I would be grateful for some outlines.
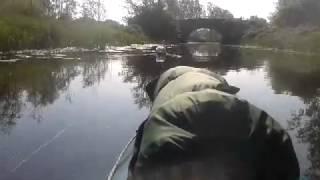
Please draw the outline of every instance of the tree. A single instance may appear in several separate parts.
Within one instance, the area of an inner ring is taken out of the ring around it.
[[[290,6],[298,4],[300,1],[301,0],[279,0],[277,4],[277,7],[281,9],[284,8],[286,8]]]
[[[320,10],[320,1],[318,0],[296,0],[292,1],[284,0],[279,0],[276,12],[274,14],[271,19],[273,24],[282,27],[294,27],[302,25],[320,26],[320,20],[319,22],[320,13],[319,8]]]
[[[140,14],[147,9],[156,8],[157,6],[157,8],[165,10],[167,8],[169,8],[167,2],[170,2],[170,0],[126,0],[127,6],[128,11],[130,16],[134,16],[138,14]]]
[[[263,18],[261,18],[257,16],[251,16],[248,20],[250,23],[251,24],[258,28],[266,27],[268,24],[267,20]]]
[[[214,5],[213,3],[209,2],[207,6],[207,15],[209,18],[226,19],[233,19],[234,17],[232,13],[230,11],[226,10]]]
[[[48,16],[54,16],[54,10],[53,1],[51,0],[41,0],[41,1],[40,3],[43,10],[43,13]]]
[[[307,176],[311,179],[319,179],[319,174],[315,172],[318,172],[320,168],[320,134],[320,99],[316,97],[311,100],[306,100],[305,102],[307,106],[305,109],[301,109],[297,112],[293,114],[292,120],[289,121],[289,128],[297,132],[296,138],[297,136],[298,141],[303,143],[308,144],[308,152],[307,157],[311,163],[309,167],[306,171]]]
[[[81,7],[81,11],[82,17],[86,18],[93,19],[100,21],[102,21],[104,19],[105,15],[105,9],[103,4],[101,0],[86,0],[82,3]]]
[[[156,1],[152,0],[143,0],[139,2],[130,0],[128,0],[127,3],[129,7],[129,12],[131,16],[127,18],[129,25],[136,25],[140,26],[145,34],[154,39],[159,40],[168,40],[172,39],[175,35],[175,30],[176,30],[173,17],[168,12],[166,9],[166,5],[160,0]]]
[[[187,19],[200,18],[206,13],[203,11],[203,7],[200,3],[199,0],[180,0],[179,3],[179,14],[178,18],[181,19]]]
[[[50,6],[45,4],[51,3],[50,2],[50,0],[1,0],[0,3],[0,13],[3,14],[21,14],[31,16],[39,16],[46,15],[45,11],[46,11],[45,6]]]
[[[179,1],[177,0],[164,0],[163,2],[165,5],[165,9],[172,17],[176,19],[177,18],[179,17],[180,12],[179,5]]]
[[[40,7],[41,11],[42,14],[46,16],[50,16],[61,19],[67,18],[71,18],[70,19],[75,15],[77,6],[77,1],[75,0],[30,0],[33,1],[33,4],[37,3],[37,7]]]

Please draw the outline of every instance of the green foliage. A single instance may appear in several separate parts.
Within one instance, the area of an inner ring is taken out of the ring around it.
[[[284,49],[289,49],[307,52],[320,52],[320,23],[319,19],[320,15],[320,0],[279,0],[277,9],[271,19],[272,21],[273,28],[261,28],[253,33],[248,33],[244,40],[244,44],[248,44]]]
[[[44,10],[43,7],[44,7],[42,2],[45,0],[1,0],[0,3],[0,16],[11,15],[18,15],[16,14],[31,16],[40,16],[42,15]]]
[[[86,18],[95,19],[99,21],[100,21],[104,18],[105,12],[104,3],[103,5],[102,0],[84,0],[81,6],[81,13],[82,17]]]
[[[107,44],[112,44],[120,45],[132,43],[138,43],[148,40],[141,32],[135,31],[110,20],[103,22],[104,12],[102,0],[85,0],[80,7],[76,0],[0,0],[0,51],[30,48],[34,48],[38,49],[45,48],[72,46],[96,48],[103,48]],[[80,8],[83,18],[74,20],[74,16],[78,7]]]
[[[226,10],[223,9],[219,7],[214,5],[213,3],[209,2],[207,6],[207,16],[210,18],[214,18],[229,19],[233,19],[234,17],[232,13],[230,11]]]
[[[147,38],[140,34],[133,32],[129,32],[128,28],[120,25],[114,25],[109,23],[103,22],[98,22],[90,20],[81,19],[71,23],[67,27],[70,34],[66,34],[66,38],[68,42],[64,42],[63,44],[68,44],[72,46],[96,47],[103,48],[106,44],[125,45],[132,43],[141,43],[147,39]]]
[[[29,47],[39,48],[47,43],[49,33],[50,33],[48,28],[50,23],[43,20],[36,20],[30,17],[18,16],[11,16],[13,17],[0,18],[0,49],[4,50],[28,48]]]
[[[261,28],[266,28],[264,27],[268,26],[268,23],[266,19],[258,17],[259,16],[252,16],[248,19],[249,23]]]
[[[179,0],[179,19],[185,19],[200,18],[205,15],[205,13],[203,9],[203,7],[200,3],[199,0]]]
[[[129,25],[136,25],[140,26],[142,30],[145,34],[153,39],[158,40],[175,40],[176,29],[177,29],[175,22],[178,19],[186,19],[203,18],[208,17],[204,9],[199,0],[143,0],[137,1],[131,0],[127,0],[128,9],[129,11],[130,17],[127,18]],[[208,14],[210,18],[217,18],[232,19],[233,15],[228,11],[215,6],[211,3],[209,3]]]
[[[39,49],[43,48],[60,47],[72,46],[94,48],[103,48],[106,44],[119,45],[134,43],[140,43],[148,39],[141,33],[129,31],[127,27],[117,24],[117,25],[104,22],[97,22],[97,21],[81,19],[73,21],[64,21],[51,18],[38,18],[23,16],[19,16],[13,16],[2,18],[0,18],[0,50],[4,51],[9,50],[31,48],[35,48]]]
[[[175,30],[176,30],[173,18],[165,11],[161,5],[155,5],[153,6],[147,7],[133,17],[128,19],[128,24],[140,26],[145,34],[150,37],[156,40],[161,40],[166,39],[164,40],[172,39],[175,35]]]
[[[264,30],[269,28],[269,25],[266,19],[257,17],[258,16],[252,16],[247,20],[249,27],[246,31],[245,35],[244,33],[243,39],[248,39],[253,38],[260,34],[260,33],[266,31]]]
[[[273,24],[278,26],[281,27],[295,27],[303,25],[320,26],[320,20],[319,22],[320,13],[319,8],[320,10],[320,1],[318,0],[294,0],[290,1],[286,0],[279,0],[278,7],[276,13],[273,15],[272,20]]]
[[[277,28],[262,30],[253,38],[248,38],[243,40],[243,44],[257,45],[260,46],[276,48],[283,49],[290,49],[299,51],[310,52],[320,52],[320,29],[316,29],[305,27],[300,27],[298,28]]]

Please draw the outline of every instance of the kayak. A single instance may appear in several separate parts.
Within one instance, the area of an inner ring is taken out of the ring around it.
[[[137,136],[133,136],[128,142],[119,155],[113,167],[109,173],[106,179],[109,180],[127,180],[129,175],[129,165],[134,153],[134,148],[136,137]],[[310,178],[306,176],[302,176],[298,179],[301,180],[310,180]]]
[[[134,150],[134,146],[136,137],[134,136],[135,137],[131,138],[122,151],[118,157],[116,162],[115,164],[108,175],[107,180],[125,180],[128,178],[129,172],[129,165],[133,155]]]

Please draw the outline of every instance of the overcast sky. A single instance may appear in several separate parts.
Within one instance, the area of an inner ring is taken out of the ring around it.
[[[234,14],[235,17],[242,17],[246,18],[255,15],[262,17],[267,19],[270,15],[275,10],[276,2],[279,0],[200,0],[201,3],[206,4],[208,3],[206,2],[212,2],[216,5],[224,9],[226,9],[230,11]],[[104,0],[104,2],[107,12],[107,17],[108,19],[112,19],[121,22],[123,22],[123,16],[124,18],[127,14],[127,10],[125,8],[125,0]]]

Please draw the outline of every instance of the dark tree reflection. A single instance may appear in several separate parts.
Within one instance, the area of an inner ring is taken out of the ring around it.
[[[307,156],[311,163],[311,166],[305,174],[309,176],[313,179],[320,179],[320,96],[313,98],[310,102],[306,102],[307,106],[305,109],[302,109],[298,112],[294,114],[292,119],[289,123],[291,129],[297,131],[297,137],[301,143],[305,143],[309,145],[308,150],[309,154]]]
[[[172,67],[179,65],[184,65],[196,67],[205,68],[223,75],[231,70],[239,71],[244,69],[248,71],[263,68],[267,80],[270,80],[270,84],[275,94],[287,94],[300,97],[305,103],[306,107],[294,114],[288,124],[290,129],[296,134],[296,139],[301,143],[308,146],[308,160],[311,164],[310,169],[305,173],[314,179],[319,179],[320,161],[320,119],[319,115],[320,109],[320,97],[315,93],[319,91],[320,77],[320,65],[315,57],[312,57],[279,53],[270,53],[270,51],[259,51],[242,49],[241,51],[233,48],[223,48],[219,57],[212,57],[208,56],[199,58],[187,53],[188,48],[181,48],[180,51],[185,55],[179,59],[167,57],[164,63],[157,63],[155,57],[151,56],[129,56],[123,63],[123,69],[121,73],[124,82],[128,82],[133,84],[132,93],[136,103],[140,108],[145,107],[149,107],[150,103],[144,90],[149,81],[157,77],[164,71]],[[307,163],[305,158],[302,163]]]
[[[207,56],[201,57],[197,57],[190,54],[189,47],[183,45],[170,49],[169,53],[173,54],[177,54],[184,55],[180,58],[173,57],[167,56],[164,62],[157,62],[156,57],[152,55],[138,56],[128,56],[123,62],[123,68],[121,74],[125,83],[132,83],[136,85],[131,89],[136,104],[141,108],[146,107],[150,107],[150,103],[146,93],[145,92],[145,88],[148,83],[159,76],[163,72],[170,68],[180,65],[187,66],[191,66],[201,68],[206,68],[210,70],[221,74],[225,74],[229,69],[238,69],[242,67],[240,62],[242,62],[241,55],[239,49],[228,48],[224,48],[221,53],[219,57]],[[197,46],[193,44],[192,47],[193,50],[197,49]],[[209,46],[208,51],[211,51]],[[212,51],[208,54],[213,54]],[[203,49],[203,46],[199,47]],[[257,65],[252,65],[255,67]],[[243,63],[244,65],[247,63]]]
[[[164,63],[157,63],[154,56],[128,56],[123,62],[123,69],[120,75],[123,76],[123,81],[126,83],[134,83],[135,85],[131,90],[135,101],[134,103],[138,105],[140,109],[141,108],[146,107],[150,107],[150,103],[146,93],[145,90],[146,85],[151,81],[157,77],[163,72],[171,67],[172,67],[176,66],[173,64],[168,62]]]
[[[272,87],[277,94],[289,94],[300,97],[305,102],[305,107],[292,114],[292,118],[288,121],[289,129],[297,135],[295,135],[299,143],[305,144],[308,148],[308,153],[307,157],[311,164],[310,168],[304,173],[312,179],[320,179],[320,97],[317,93],[317,88],[319,88],[320,80],[319,74],[320,72],[320,66],[318,66],[316,57],[295,56],[282,54],[274,54],[273,59],[269,60],[268,73],[270,77]]]
[[[273,54],[272,58],[268,62],[268,75],[270,76],[272,88],[274,89],[277,94],[284,94],[289,93],[296,96],[302,97],[304,100],[309,101],[314,98],[314,97],[317,92],[317,88],[319,88],[320,82],[320,64],[317,56],[304,56],[280,54]]]
[[[68,101],[72,103],[70,94],[67,93],[71,83],[77,76],[81,76],[83,79],[83,87],[86,88],[92,86],[96,83],[100,82],[104,77],[108,69],[108,62],[106,57],[92,54],[83,55],[83,56],[81,61],[73,60],[68,60],[28,61],[23,61],[13,64],[1,64],[0,69],[0,128],[2,132],[9,132],[10,129],[22,115],[21,113],[26,105],[30,104],[34,109],[31,115],[35,118],[41,117],[41,109],[54,103],[62,94],[66,94]]]
[[[22,97],[22,93],[18,88],[16,84],[16,80],[15,80],[13,75],[12,74],[7,72],[2,76],[0,76],[0,128],[1,132],[3,132],[8,133],[10,129],[14,124],[15,126],[15,119],[19,118],[21,110],[23,103],[21,97]]]
[[[108,70],[108,64],[106,60],[107,57],[103,55],[86,55],[81,58],[84,60],[84,61],[81,66],[82,67],[83,87],[88,87],[92,86],[96,83],[100,83],[105,77],[105,75]]]

